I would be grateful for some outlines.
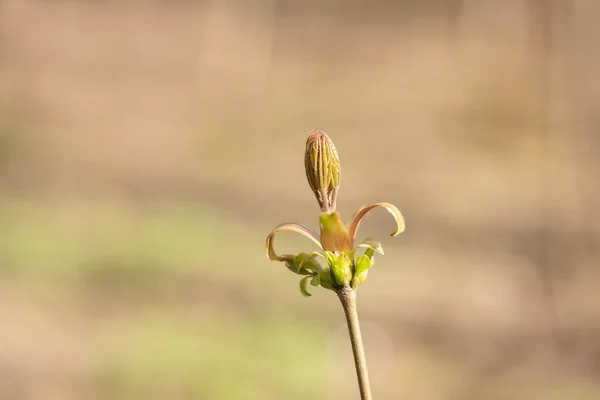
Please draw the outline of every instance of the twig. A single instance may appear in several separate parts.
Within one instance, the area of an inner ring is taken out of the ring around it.
[[[359,387],[362,400],[372,400],[369,380],[366,360],[359,323],[356,299],[356,291],[348,287],[342,287],[337,292],[339,298],[344,310],[348,327],[354,358]]]

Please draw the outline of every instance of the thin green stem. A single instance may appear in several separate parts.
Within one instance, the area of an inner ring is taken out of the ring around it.
[[[354,358],[359,388],[362,400],[372,400],[366,360],[359,323],[356,299],[356,291],[348,287],[343,287],[337,290],[337,293],[344,310],[349,332]]]

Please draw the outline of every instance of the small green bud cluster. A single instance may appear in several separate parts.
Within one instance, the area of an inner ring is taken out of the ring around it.
[[[366,279],[368,271],[374,264],[374,249],[369,248],[354,261],[355,249],[348,254],[335,252],[326,252],[326,257],[332,277],[338,287],[350,286],[355,290]]]
[[[374,260],[373,256],[375,251],[382,253],[381,246],[373,240],[369,240],[367,245],[363,243],[362,247],[367,247],[364,253],[359,256],[355,259],[355,254],[358,247],[349,252],[325,251],[324,254],[316,252],[311,254],[301,253],[294,257],[293,261],[285,263],[291,271],[303,275],[308,275],[300,281],[300,289],[303,295],[310,296],[306,288],[308,281],[313,286],[320,286],[335,291],[343,287],[351,287],[355,289],[365,281],[369,269],[374,265]],[[323,256],[327,263],[327,267],[322,267],[314,257]]]

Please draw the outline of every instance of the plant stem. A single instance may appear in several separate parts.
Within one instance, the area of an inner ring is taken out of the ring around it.
[[[345,313],[347,323],[353,352],[359,388],[362,400],[372,400],[366,360],[359,323],[356,299],[356,291],[348,287],[341,287],[337,292]]]

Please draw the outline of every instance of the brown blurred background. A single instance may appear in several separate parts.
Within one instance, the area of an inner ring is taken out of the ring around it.
[[[338,206],[347,219],[361,205],[377,201],[392,201],[406,214],[407,232],[391,240],[392,219],[381,210],[368,215],[358,235],[380,237],[385,249],[361,290],[359,302],[375,399],[451,400],[507,399],[582,400],[600,398],[600,301],[598,180],[600,69],[599,2],[595,0],[553,0],[243,1],[80,1],[4,0],[0,2],[0,399],[356,399],[358,394],[342,312],[333,293],[316,289],[312,298],[301,298],[297,277],[264,256],[264,238],[275,225],[291,219],[317,227],[318,208],[303,174],[304,130],[320,126],[334,139],[342,160],[343,180]],[[307,240],[283,234],[276,244],[282,250],[313,249]]]

